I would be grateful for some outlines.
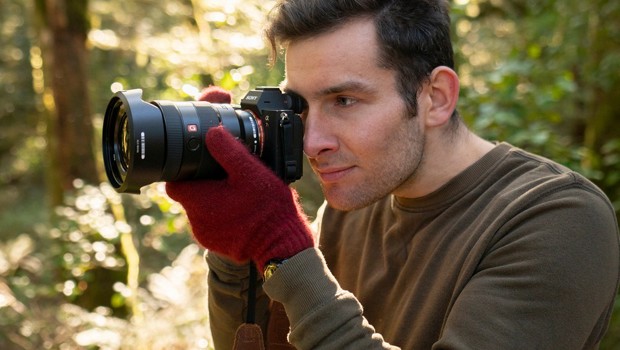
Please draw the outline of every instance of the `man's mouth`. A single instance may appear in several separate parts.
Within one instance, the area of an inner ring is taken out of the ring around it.
[[[353,166],[347,166],[343,167],[335,167],[319,168],[315,168],[315,171],[323,184],[332,183],[337,182],[352,172],[354,168]]]

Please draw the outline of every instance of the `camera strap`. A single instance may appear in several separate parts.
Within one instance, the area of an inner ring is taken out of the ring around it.
[[[248,294],[246,322],[240,325],[236,331],[235,338],[233,346],[233,350],[265,350],[264,339],[260,326],[255,323],[256,319],[256,301],[257,279],[257,270],[253,263],[250,263]]]
[[[250,263],[248,294],[247,309],[246,319],[246,323],[250,324],[254,324],[256,321],[256,301],[257,279],[257,270],[254,263]]]

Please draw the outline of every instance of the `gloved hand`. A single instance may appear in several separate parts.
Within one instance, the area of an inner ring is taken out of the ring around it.
[[[222,126],[210,129],[207,133],[206,142],[209,152],[228,174],[224,180],[201,180],[166,183],[166,190],[169,196],[184,206],[195,238],[203,247],[226,256],[238,262],[253,260],[260,272],[270,259],[286,259],[314,245],[312,235],[306,218],[299,205],[296,192],[290,188],[228,132]],[[208,93],[203,95],[204,100],[209,99]]]

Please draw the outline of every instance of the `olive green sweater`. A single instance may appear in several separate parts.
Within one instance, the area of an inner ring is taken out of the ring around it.
[[[612,311],[619,278],[619,253],[618,228],[613,208],[603,193],[583,177],[557,164],[502,143],[477,162],[436,191],[422,198],[400,198],[389,196],[366,208],[349,212],[325,208],[320,227],[320,249],[309,249],[288,260],[262,287],[267,296],[283,303],[291,323],[290,341],[299,349],[362,349],[399,347],[405,349],[596,349],[606,329]],[[218,349],[230,348],[232,333],[242,318],[247,272],[209,254],[211,324]],[[267,314],[265,293],[259,292],[259,321],[264,326]]]

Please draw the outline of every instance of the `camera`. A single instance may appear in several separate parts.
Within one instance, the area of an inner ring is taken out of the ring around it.
[[[107,179],[118,193],[139,193],[141,187],[157,181],[178,181],[196,179],[220,179],[226,176],[225,172],[210,154],[205,142],[207,132],[210,128],[222,126],[246,146],[251,153],[257,156],[285,182],[290,183],[301,178],[303,157],[303,126],[300,115],[303,109],[303,101],[298,95],[283,93],[278,87],[259,87],[247,93],[238,106],[229,104],[219,104],[200,101],[172,101],[158,100],[147,102],[142,100],[142,89],[135,89],[116,92],[109,102],[104,117],[102,140],[102,149]]]

